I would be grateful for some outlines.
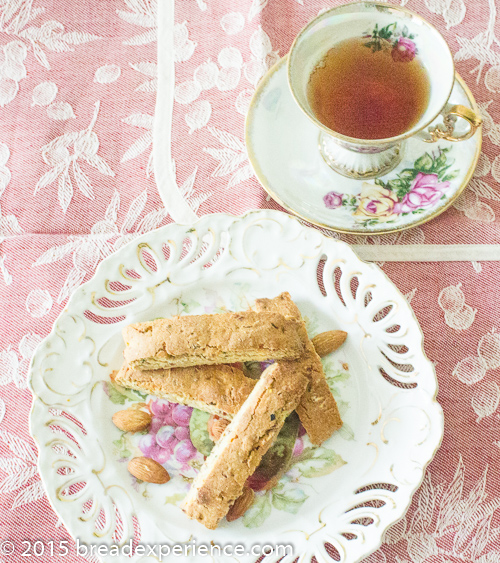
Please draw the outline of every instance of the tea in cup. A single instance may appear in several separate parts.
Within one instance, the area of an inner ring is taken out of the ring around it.
[[[382,3],[360,2],[340,6],[326,11],[309,23],[298,35],[292,46],[288,61],[288,80],[293,95],[300,108],[318,126],[320,152],[329,166],[345,176],[364,179],[382,176],[397,166],[402,159],[405,139],[416,136],[427,143],[440,139],[458,141],[470,138],[481,124],[481,118],[468,108],[448,103],[455,79],[453,57],[442,35],[421,17],[403,8]],[[441,124],[428,127],[441,114],[443,118]]]

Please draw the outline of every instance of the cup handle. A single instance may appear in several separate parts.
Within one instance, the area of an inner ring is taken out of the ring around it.
[[[422,136],[422,140],[429,143],[435,142],[440,139],[455,142],[466,140],[473,136],[482,123],[481,117],[468,107],[459,104],[459,105],[448,106],[443,114],[443,124],[440,124],[427,131],[429,137]],[[469,129],[461,135],[454,135],[454,129],[457,118],[461,118],[465,120],[469,123]]]

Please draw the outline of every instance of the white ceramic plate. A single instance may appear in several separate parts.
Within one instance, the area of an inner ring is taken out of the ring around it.
[[[405,144],[403,161],[392,171],[376,180],[357,180],[340,175],[328,166],[319,152],[319,130],[299,108],[290,91],[287,79],[287,57],[283,57],[260,82],[252,99],[246,122],[246,144],[250,162],[258,179],[268,193],[282,206],[313,224],[337,231],[359,234],[380,234],[401,230],[425,223],[446,210],[465,188],[476,167],[481,147],[481,127],[470,140],[455,143],[444,141],[429,143],[411,137]],[[461,104],[480,112],[471,93],[457,72],[456,81],[450,99],[451,104]],[[433,124],[442,122],[441,116]],[[457,128],[466,125],[457,123]]]
[[[125,542],[140,532],[141,544],[202,542],[258,544],[294,544],[295,554],[282,560],[290,563],[300,554],[306,562],[314,555],[320,563],[332,561],[324,544],[335,547],[342,563],[356,563],[380,545],[384,530],[403,516],[443,435],[443,414],[436,400],[437,384],[434,368],[423,352],[421,330],[407,301],[377,266],[360,261],[345,243],[327,238],[288,215],[274,211],[254,211],[239,218],[221,214],[206,216],[190,227],[172,224],[136,239],[100,264],[93,279],[77,290],[51,332],[36,351],[31,368],[31,386],[34,396],[30,429],[39,449],[39,468],[50,501],[73,537],[87,544]],[[256,297],[273,296],[288,290],[306,319],[310,336],[328,329],[343,329],[350,335],[342,348],[325,359],[325,370],[345,420],[345,428],[317,449],[302,438],[287,474],[271,492],[257,494],[257,500],[245,517],[211,531],[188,519],[178,506],[204,457],[199,454],[181,463],[174,454],[164,461],[173,478],[165,485],[138,484],[127,471],[127,460],[141,452],[141,435],[124,435],[111,423],[113,413],[139,401],[155,401],[110,385],[109,372],[121,366],[123,346],[120,330],[128,323],[185,313],[201,313],[245,309]],[[255,562],[255,555],[237,559]],[[277,561],[272,555],[264,561]]]

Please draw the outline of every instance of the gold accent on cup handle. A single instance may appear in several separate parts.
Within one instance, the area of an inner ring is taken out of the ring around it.
[[[442,139],[455,142],[466,140],[473,136],[482,123],[481,117],[471,109],[459,104],[451,107],[444,116],[442,125],[438,125],[429,131],[430,139],[424,139],[425,141],[430,143],[435,142],[439,139]],[[458,117],[462,118],[469,122],[470,127],[468,131],[462,135],[458,136],[453,135],[455,124]]]

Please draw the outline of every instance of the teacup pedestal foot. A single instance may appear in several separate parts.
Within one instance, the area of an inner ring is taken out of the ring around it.
[[[323,132],[320,132],[319,139],[319,149],[322,156],[325,161],[333,170],[346,177],[363,180],[380,177],[386,174],[395,168],[401,161],[403,157],[403,143],[399,143],[385,146],[348,145],[343,142]]]

